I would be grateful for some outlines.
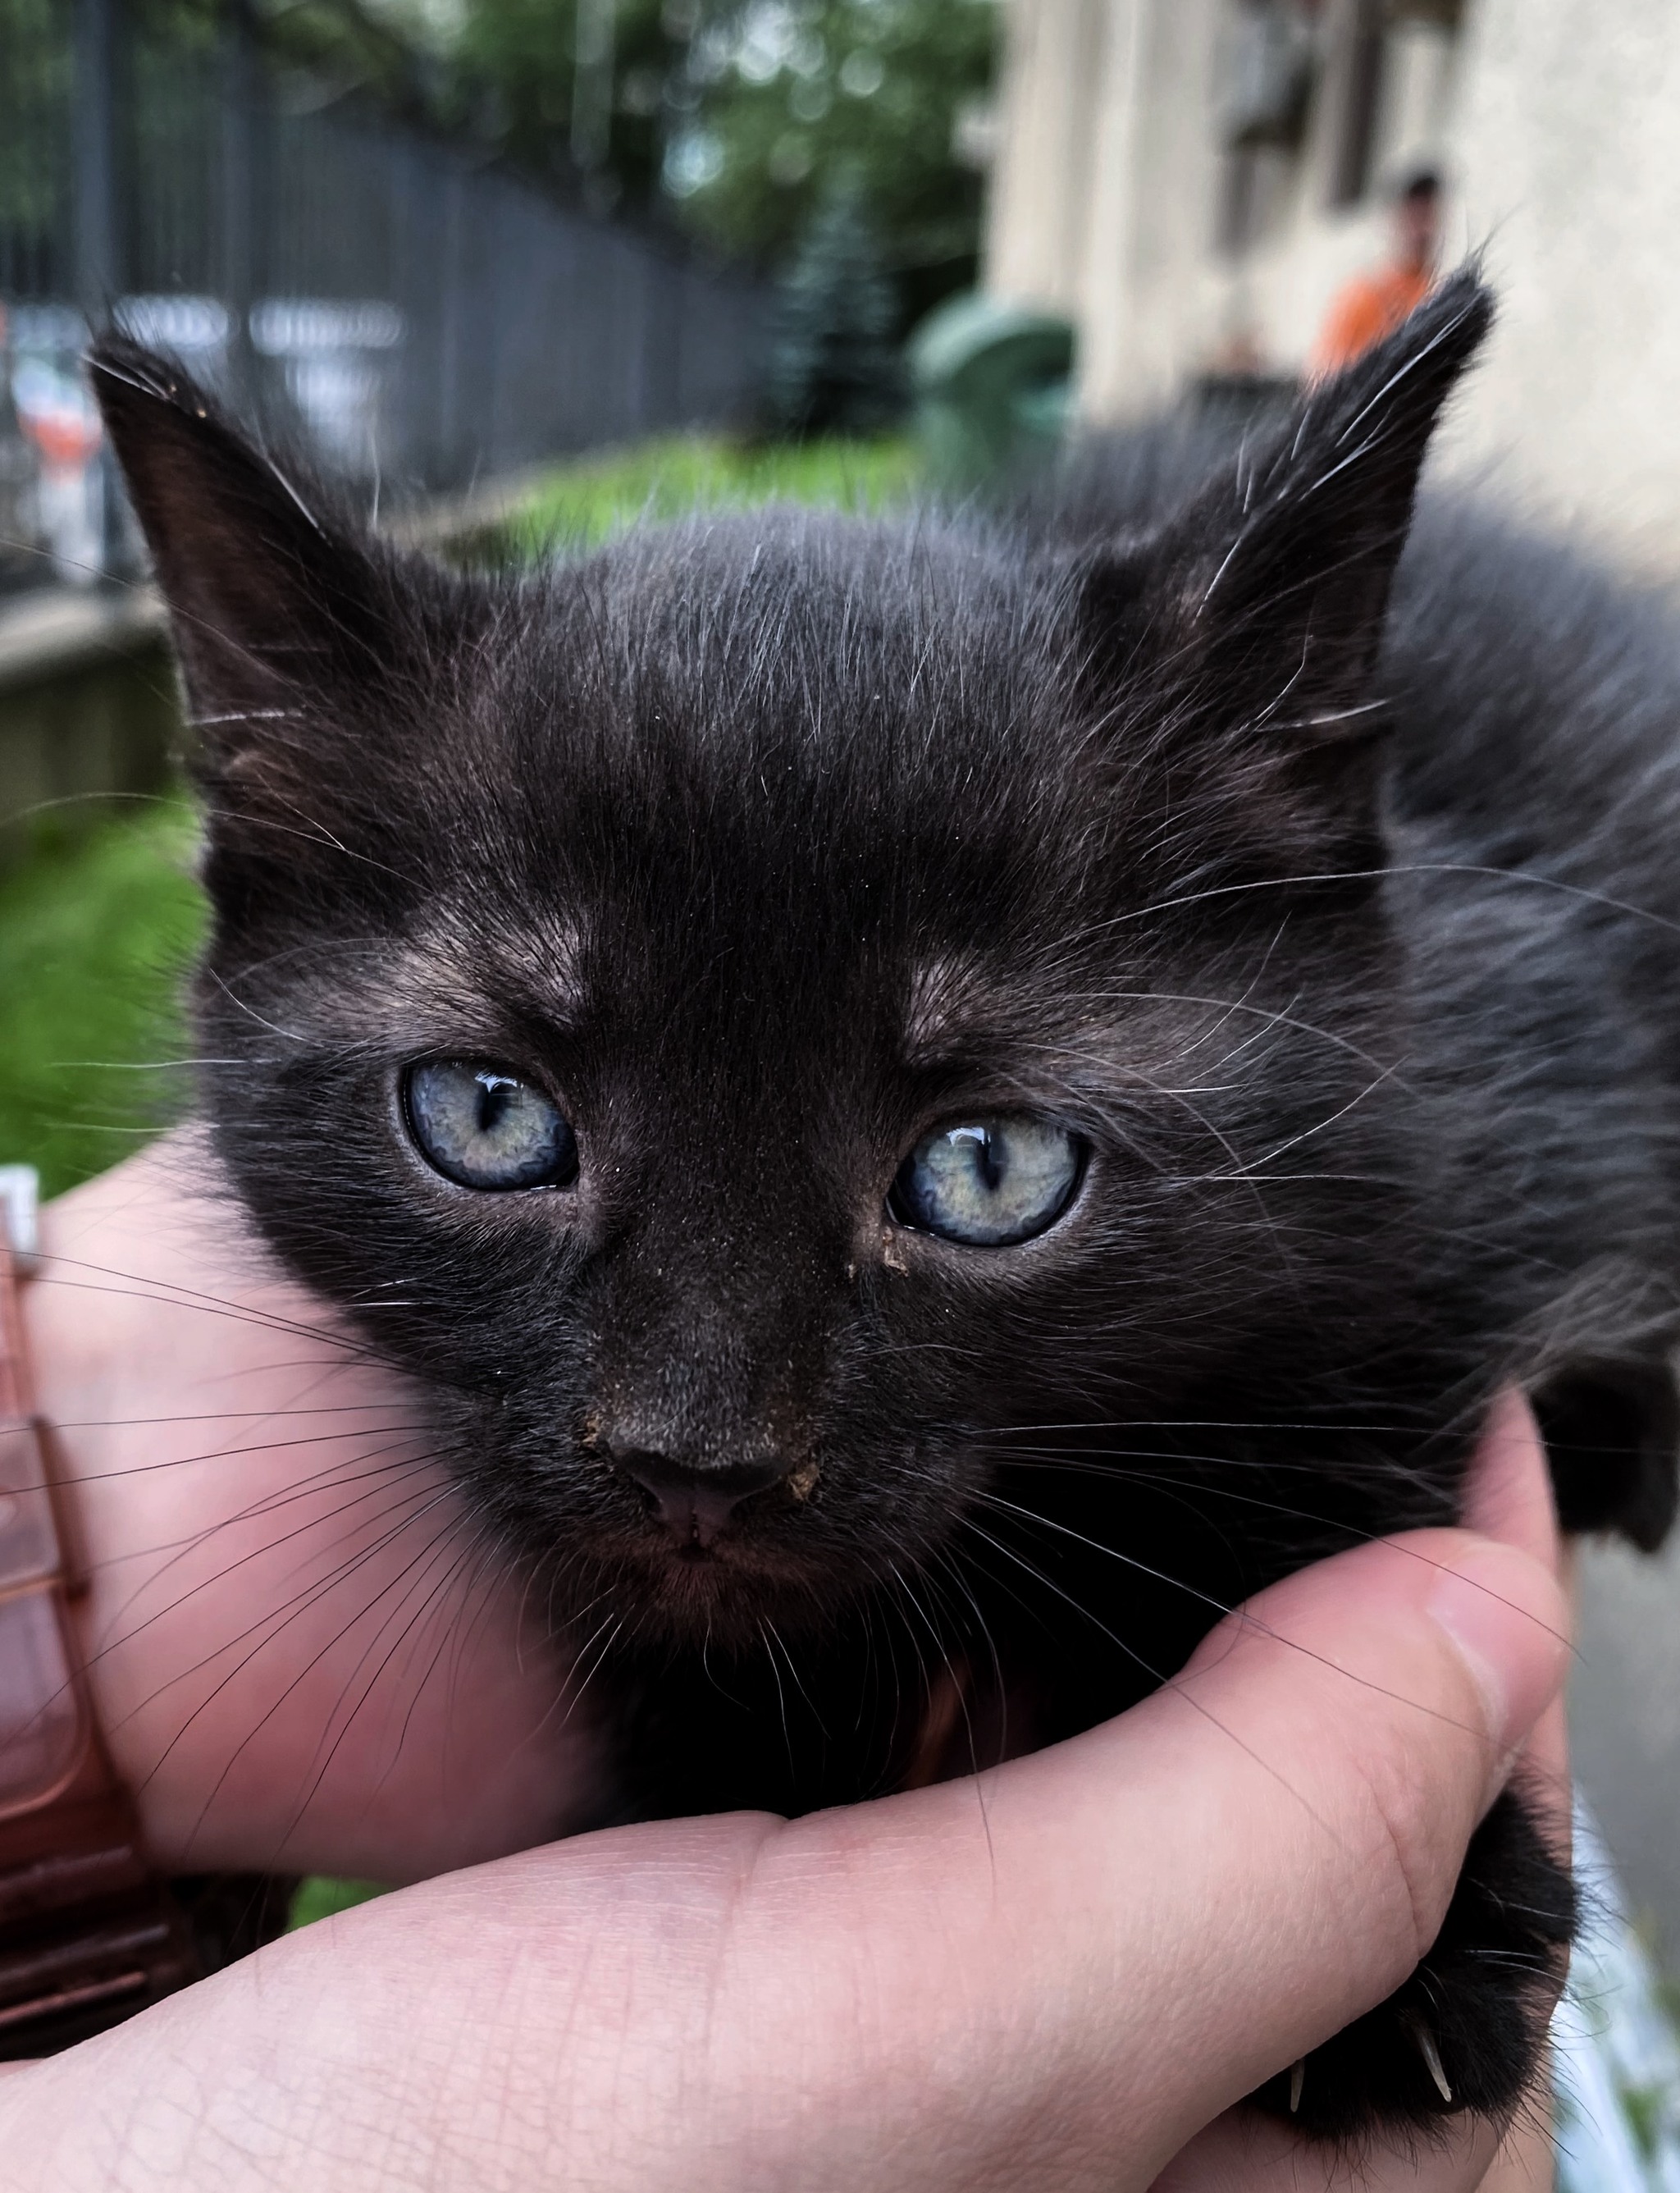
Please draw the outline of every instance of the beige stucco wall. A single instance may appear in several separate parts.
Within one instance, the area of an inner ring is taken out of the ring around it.
[[[984,285],[996,296],[1079,318],[1084,306],[1080,289],[1108,0],[1017,0],[1008,9],[983,271]]]
[[[1177,385],[1186,350],[1197,346],[1205,285],[1197,277],[1211,223],[1214,168],[1205,127],[1210,37],[1225,0],[1014,0],[1009,10],[985,262],[986,286],[999,297],[1067,312],[1081,330],[1081,387],[1087,412],[1112,417],[1146,409],[1169,397]]]
[[[1601,537],[1617,553],[1670,572],[1680,570],[1680,6],[1673,0],[1479,0],[1470,20],[1454,147],[1466,233],[1484,243],[1487,265],[1501,293],[1500,324],[1451,432],[1449,448],[1463,461],[1496,461],[1498,476],[1542,513]]]
[[[1105,420],[1151,410],[1172,399],[1186,361],[1206,345],[1212,300],[1204,272],[1215,215],[1218,166],[1206,122],[1223,0],[1109,0],[1080,294],[1083,305],[1079,392],[1086,415]]]

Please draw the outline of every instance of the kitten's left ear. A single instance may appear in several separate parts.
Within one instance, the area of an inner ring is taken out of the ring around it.
[[[1340,376],[1310,389],[1283,428],[1220,472],[1147,544],[1100,557],[1084,575],[1081,607],[1090,663],[1100,685],[1149,684],[1167,701],[1174,724],[1293,748],[1335,742],[1363,730],[1394,570],[1408,535],[1420,466],[1442,407],[1483,339],[1494,315],[1491,297],[1472,271],[1448,280],[1393,335]]]
[[[336,692],[376,673],[389,644],[389,606],[377,561],[310,483],[295,480],[245,439],[180,367],[118,335],[96,341],[90,359],[94,387],[172,615],[176,644],[196,713],[207,716],[249,712],[302,690]]]

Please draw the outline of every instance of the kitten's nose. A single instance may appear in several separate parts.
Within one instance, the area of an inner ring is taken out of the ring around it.
[[[671,1534],[685,1544],[710,1545],[743,1500],[768,1489],[786,1474],[788,1466],[780,1457],[713,1466],[689,1466],[657,1452],[646,1450],[614,1451],[613,1465],[650,1496],[653,1513]]]

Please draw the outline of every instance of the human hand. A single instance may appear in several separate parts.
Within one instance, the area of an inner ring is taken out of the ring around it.
[[[1433,1935],[1474,1824],[1531,1731],[1537,1775],[1555,1772],[1564,1618],[1539,1444],[1518,1405],[1483,1450],[1471,1532],[1422,1532],[1350,1552],[1283,1583],[1220,1627],[1178,1681],[1116,1722],[990,1774],[787,1824],[745,1815],[609,1830],[428,1882],[294,1936],[71,2053],[17,2075],[0,2096],[0,2148],[18,2184],[382,2186],[728,2190],[1031,2188],[1037,2193],[1167,2184],[1176,2193],[1336,2183],[1342,2166],[1231,2105],[1393,1990]],[[1363,2182],[1426,2193],[1475,2185],[1494,2156],[1494,2133],[1467,2124],[1438,2150],[1363,2157]]]
[[[21,1291],[35,1383],[85,1557],[90,1589],[77,1609],[100,1721],[157,1863],[167,1870],[318,1871],[399,1882],[518,1850],[583,1824],[600,1801],[597,1746],[520,1579],[495,1555],[429,1452],[419,1400],[396,1375],[346,1338],[324,1308],[279,1277],[248,1236],[236,1206],[206,1194],[209,1169],[189,1136],[175,1136],[45,1209],[43,1271]]]

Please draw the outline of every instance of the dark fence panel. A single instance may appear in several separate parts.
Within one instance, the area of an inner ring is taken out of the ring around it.
[[[51,1],[33,10],[19,9],[0,60],[0,295],[69,296],[74,294],[73,214],[74,65],[61,7]]]
[[[753,281],[694,261],[676,241],[574,211],[455,149],[394,127],[266,64],[239,26],[129,13],[123,0],[38,0],[0,52],[0,306],[6,314],[0,404],[0,537],[33,544],[34,558],[0,555],[0,577],[39,577],[43,550],[66,579],[110,559],[117,534],[75,366],[89,319],[112,313],[137,334],[172,349],[243,408],[306,444],[323,467],[396,501],[454,488],[561,453],[665,429],[738,420],[754,407],[766,343],[767,295]]]

